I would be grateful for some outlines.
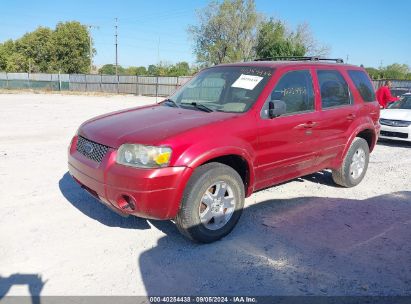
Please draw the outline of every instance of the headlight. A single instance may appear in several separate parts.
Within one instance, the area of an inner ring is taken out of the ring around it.
[[[118,150],[117,155],[116,162],[123,165],[136,167],[143,168],[153,168],[164,167],[168,166],[171,156],[172,150],[167,147],[158,147],[135,144],[123,144]]]

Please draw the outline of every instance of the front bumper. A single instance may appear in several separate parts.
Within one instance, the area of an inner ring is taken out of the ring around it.
[[[186,183],[191,175],[192,168],[187,167],[172,167],[153,169],[146,169],[134,168],[120,165],[115,162],[116,156],[116,150],[110,149],[101,162],[101,164],[89,159],[76,150],[77,142],[77,138],[75,137],[70,147],[68,161],[69,171],[72,176],[80,185],[106,205],[113,208],[124,214],[129,214],[145,218],[162,219],[173,219],[177,214]],[[124,207],[125,198],[132,198],[135,204],[134,210]]]
[[[411,142],[411,126],[405,127],[396,127],[384,125],[381,125],[381,129],[379,138],[386,139],[405,141]]]

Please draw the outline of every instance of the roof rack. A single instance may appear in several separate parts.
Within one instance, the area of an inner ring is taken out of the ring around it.
[[[283,60],[292,61],[334,61],[337,63],[344,63],[343,59],[339,58],[326,58],[315,56],[306,57],[302,56],[275,56],[277,57],[264,58],[260,58],[253,60],[256,61],[285,61]]]

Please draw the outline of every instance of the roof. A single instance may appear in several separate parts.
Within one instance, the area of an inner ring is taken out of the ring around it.
[[[277,68],[287,66],[311,66],[334,67],[349,67],[358,69],[359,67],[354,65],[342,63],[327,62],[321,61],[303,61],[292,60],[288,61],[259,61],[239,62],[237,63],[221,64],[217,66],[249,66],[268,67]]]

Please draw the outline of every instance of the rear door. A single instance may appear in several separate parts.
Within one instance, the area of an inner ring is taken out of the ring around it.
[[[275,183],[312,172],[312,169],[316,162],[316,157],[318,153],[317,137],[315,129],[319,113],[315,109],[315,96],[311,69],[297,69],[293,68],[282,71],[282,76],[277,83],[263,106],[258,124],[258,140],[256,160],[257,165],[256,172],[256,188],[263,188]],[[270,119],[268,115],[268,103],[272,100],[280,100],[284,101],[286,105],[287,113],[279,117]]]
[[[350,133],[350,128],[357,116],[359,111],[360,105],[354,103],[354,98],[352,93],[353,88],[349,86],[348,82],[343,72],[336,68],[317,68],[314,76],[318,84],[318,88],[320,97],[320,102],[321,114],[318,121],[318,126],[316,130],[320,139],[321,151],[318,160],[319,166],[323,168],[328,166],[344,149]]]

